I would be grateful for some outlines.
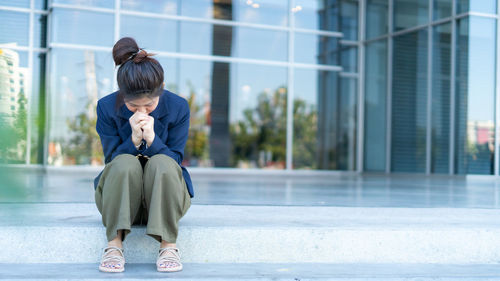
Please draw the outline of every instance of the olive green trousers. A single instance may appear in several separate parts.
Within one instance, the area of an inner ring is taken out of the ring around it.
[[[143,167],[138,158],[130,154],[122,154],[117,156],[109,163],[105,167],[95,191],[95,201],[98,209],[102,216],[102,221],[106,229],[107,240],[110,241],[116,238],[118,230],[123,230],[122,242],[130,232],[132,225],[146,225],[146,234],[161,242],[175,243],[178,235],[178,222],[185,215],[191,204],[191,199],[187,190],[180,166],[172,158],[162,154],[158,154],[148,159]]]

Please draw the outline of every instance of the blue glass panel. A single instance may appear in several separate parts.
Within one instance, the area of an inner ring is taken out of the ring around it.
[[[386,106],[387,86],[387,40],[383,40],[370,43],[366,46],[365,77],[365,102],[364,106],[365,110],[364,119],[364,171],[385,171],[386,161],[386,128],[387,120],[386,116],[387,112]]]
[[[339,39],[336,37],[324,36],[313,34],[296,32],[295,35],[294,48],[295,46],[295,62],[314,64],[335,65],[339,65]]]
[[[388,33],[388,0],[367,0],[366,15],[366,35],[367,39],[374,38]]]
[[[419,31],[394,37],[392,96],[391,162],[391,170],[398,172],[425,172],[426,158],[427,82],[427,28]]]
[[[296,0],[295,5],[292,9],[295,19],[295,26],[299,28],[333,31],[340,31],[339,17],[340,5],[340,1],[314,0]]]
[[[429,0],[417,0],[413,1],[401,0],[394,0],[394,30],[396,31],[409,28],[420,25],[426,24],[429,20]]]
[[[106,8],[114,8],[114,4],[115,0],[52,0],[53,3],[67,4],[81,6],[88,6]],[[143,1],[146,2],[148,1]]]
[[[51,54],[50,98],[49,113],[49,145],[48,163],[52,165],[63,165],[86,164],[102,165],[103,161],[101,145],[95,129],[96,116],[95,109],[99,98],[109,94],[113,91],[114,69],[111,52],[106,52],[87,50],[70,50],[54,48]]]
[[[199,0],[197,1],[182,1],[181,14],[188,17],[215,19],[221,19],[252,23],[280,26],[288,26],[288,0],[241,0],[222,2],[210,0]]]
[[[45,95],[46,83],[45,85],[46,53],[34,53],[33,67],[32,71],[33,75],[32,85],[31,104],[30,114],[28,121],[31,122],[31,137],[30,164],[44,164],[44,151],[45,129],[45,123],[43,122],[46,110]]]
[[[341,31],[343,34],[343,40],[357,40],[358,36],[358,1],[351,1],[346,0],[341,1],[340,12]]]
[[[353,72],[353,73],[357,72],[357,57],[358,51],[357,47],[347,46],[341,46],[340,54],[340,58],[342,69],[343,67],[343,72]]]
[[[187,2],[189,1],[173,0],[150,0],[146,1],[136,0],[121,0],[121,9],[139,12],[146,12],[164,14],[173,15],[178,14],[178,10],[182,2]]]
[[[1,47],[0,52],[0,140],[2,147],[0,151],[0,163],[11,163],[22,164],[26,163],[27,133],[27,110],[28,100],[31,94],[31,70],[27,68],[28,57],[28,53],[23,51],[19,51]]]
[[[229,100],[229,129],[231,154],[230,165],[234,167],[249,168],[284,169],[286,160],[286,144],[287,86],[287,67],[256,65],[239,63],[231,65],[231,90]],[[222,104],[218,105],[220,92],[228,85],[218,83],[225,80],[214,68],[213,72],[211,109],[212,107],[210,154],[216,166],[223,166],[224,162],[220,158],[218,146],[220,138],[217,134],[223,123],[218,120],[219,116],[216,112],[223,112]]]
[[[46,10],[47,8],[47,4],[48,0],[35,0],[35,9],[42,10]]]
[[[476,0],[472,1],[473,0],[457,0],[457,12],[458,14],[468,12],[468,11],[479,12],[485,13],[496,14],[497,1],[495,0],[479,0],[481,1]]]
[[[113,14],[76,10],[54,9],[52,16],[52,24],[54,31],[52,34],[53,42],[105,46],[113,46],[114,42],[114,18]]]
[[[434,20],[436,20],[449,17],[452,15],[452,1],[448,0],[433,0],[433,8],[434,6],[433,16]]]
[[[181,52],[209,55],[229,56],[245,58],[286,61],[288,58],[288,41],[287,32],[283,31],[268,30],[246,27],[239,27],[220,25],[214,25],[207,23],[199,23],[181,22]]]
[[[285,61],[288,60],[288,33],[283,31],[263,30],[252,28],[241,27],[236,28],[235,41],[235,56],[240,57],[260,59]]]
[[[431,173],[449,173],[449,156],[450,134],[450,86],[451,64],[451,24],[446,24],[433,27],[432,66],[432,98],[431,119],[432,124],[431,147]]]
[[[34,46],[35,48],[39,47],[44,48],[48,45],[46,43],[47,37],[46,38],[47,25],[47,16],[45,15],[35,14],[34,21]]]
[[[10,6],[15,7],[30,8],[30,0],[0,0],[0,6]]]
[[[120,32],[121,37],[127,36],[132,37],[136,40],[141,48],[153,50],[174,52],[177,51],[178,26],[178,22],[173,20],[132,16],[125,15],[121,17],[121,28]],[[193,36],[187,34],[185,36]]]
[[[457,174],[492,174],[494,162],[494,143],[495,77],[496,23],[495,19],[476,17],[468,17],[459,20],[457,24],[456,78],[455,149],[455,169]]]
[[[0,10],[0,17],[4,23],[0,25],[0,43],[15,43],[21,46],[29,46],[29,13],[6,11]]]
[[[205,61],[189,59],[180,59],[175,82],[167,82],[167,87],[178,90],[177,94],[187,99],[191,107],[190,136],[185,151],[185,166],[211,167],[268,168],[284,169],[285,165],[286,153],[286,85],[287,69],[284,67]]]

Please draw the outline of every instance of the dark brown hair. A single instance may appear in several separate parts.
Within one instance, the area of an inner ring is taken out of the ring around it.
[[[153,54],[148,53],[144,50],[139,48],[135,40],[129,37],[124,37],[117,41],[113,48],[113,58],[116,66],[119,66],[117,74],[117,80],[119,88],[119,98],[117,101],[117,106],[122,105],[124,101],[139,99],[145,96],[152,98],[159,96],[162,92],[164,76],[163,68],[157,60],[151,57]]]

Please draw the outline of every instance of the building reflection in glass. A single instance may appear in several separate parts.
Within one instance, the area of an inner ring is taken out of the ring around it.
[[[14,43],[12,44],[6,44],[0,47],[0,148],[0,163],[25,163],[27,144],[27,120],[28,114],[27,107],[31,84],[31,74],[28,68],[21,65],[19,52],[8,48],[18,46]]]

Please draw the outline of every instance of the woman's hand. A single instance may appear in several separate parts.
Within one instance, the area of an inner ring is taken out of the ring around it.
[[[144,137],[144,135],[142,127],[146,124],[148,115],[144,113],[137,111],[130,117],[129,121],[132,131],[132,141],[136,147],[137,146],[141,143],[141,142]]]
[[[151,116],[147,115],[147,116],[143,122],[144,122],[142,126],[143,136],[143,137],[149,147],[152,143],[153,142],[155,137],[154,126],[154,118]]]

